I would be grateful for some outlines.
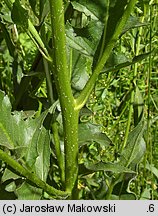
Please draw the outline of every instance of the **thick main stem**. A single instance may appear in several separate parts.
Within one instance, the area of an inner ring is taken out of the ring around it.
[[[72,192],[77,184],[76,184],[78,172],[78,112],[75,108],[75,101],[72,93],[70,76],[67,63],[66,52],[66,39],[65,34],[64,13],[64,9],[62,0],[49,0],[50,4],[51,21],[52,29],[52,33],[53,41],[52,39],[53,54],[53,58],[52,69],[54,73],[54,76],[58,93],[60,103],[62,112],[63,125],[64,135],[64,140],[65,162],[65,185],[66,191]]]

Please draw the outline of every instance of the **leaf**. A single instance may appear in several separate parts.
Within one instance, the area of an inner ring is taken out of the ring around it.
[[[29,0],[29,3],[31,7],[33,12],[34,12],[35,15],[37,15],[36,12],[36,2],[37,4],[36,0]]]
[[[106,43],[107,45],[110,39],[114,33],[117,25],[121,18],[124,12],[125,6],[127,5],[128,1],[126,0],[123,1],[117,0],[116,1],[112,3],[114,4],[110,4],[109,15],[107,26],[107,28],[106,33],[107,31],[106,38]]]
[[[15,147],[22,146],[20,147],[25,146],[25,144],[28,138],[25,135],[25,123],[22,118],[22,112],[18,112],[18,113],[12,115],[11,112],[11,105],[8,97],[4,95],[4,94],[1,90],[0,92],[0,114],[1,112],[0,119],[0,145],[4,146],[10,149],[15,149]]]
[[[153,165],[155,164],[151,164],[147,163],[145,167],[146,169],[153,173],[156,177],[158,180],[158,169]]]
[[[117,110],[117,115],[120,115],[121,113],[127,105],[131,98],[131,94],[133,90],[134,92],[134,88],[132,85],[132,88],[128,88],[130,89],[126,92],[124,94],[121,100]]]
[[[6,191],[10,192],[14,192],[15,188],[16,190],[16,186],[15,182],[12,182],[8,184],[5,188]]]
[[[24,182],[21,186],[16,189],[15,193],[17,196],[19,201],[20,200],[40,200],[40,199],[42,195],[42,189],[40,189],[31,185],[26,182]]]
[[[69,46],[77,50],[81,53],[85,55],[92,56],[93,54],[93,50],[90,45],[88,40],[86,38],[82,38],[82,37],[76,35],[73,29],[70,25],[66,25],[66,30],[67,42]]]
[[[73,71],[72,77],[71,84],[74,89],[79,90],[79,91],[83,89],[89,78],[89,76],[86,70],[87,60],[87,59],[75,50],[73,50],[72,57],[72,73]]]
[[[145,130],[145,124],[143,120],[141,120],[135,128],[129,134],[126,146],[123,151],[121,155],[119,164],[123,166],[129,167],[131,165],[133,166],[138,164],[143,156],[145,152],[146,148],[146,145],[143,138],[144,128]]]
[[[131,163],[131,167],[134,167],[141,162],[141,160],[143,157],[146,151],[146,144],[144,138],[141,138],[139,143],[139,147],[138,145],[136,149],[137,149],[136,155],[135,153],[135,158],[133,158],[133,161]]]
[[[34,119],[30,117],[25,120],[23,118],[23,112],[15,112],[11,115],[11,105],[9,100],[7,96],[6,97],[2,91],[0,91],[0,112],[4,114],[0,116],[0,144],[7,147],[12,150],[15,158],[19,160],[25,168],[26,167],[31,171],[36,173],[37,176],[44,181],[46,181],[50,165],[50,139],[49,132],[43,125],[45,119],[48,113],[49,112],[53,112],[53,108],[57,106],[53,104],[51,108],[42,113],[38,118]],[[40,190],[40,197],[42,192],[43,191],[25,184],[21,187],[24,189],[18,189],[18,195],[22,200],[23,194],[23,190],[26,190],[27,196],[33,196],[34,191],[39,193]],[[4,182],[9,179],[16,180],[18,176],[6,169],[2,178]]]
[[[37,145],[37,149],[38,157],[36,158],[35,167],[36,172],[37,176],[38,176],[44,181],[46,181],[48,173],[50,166],[50,138],[48,132],[44,127],[43,127],[41,131],[41,139],[39,139],[39,141]]]
[[[5,6],[5,4],[1,4],[0,11],[0,16],[3,22],[3,24],[7,24],[8,23],[13,24],[13,22],[11,18],[10,7],[8,7],[7,3],[9,2],[7,2]]]
[[[108,43],[112,37],[115,33],[116,28],[122,18],[122,16],[124,13],[124,11],[128,3],[128,0],[120,1],[121,0],[117,0],[113,1],[110,1],[110,6],[108,12],[107,19],[104,20],[103,22],[106,28],[106,31],[103,32],[107,35],[102,34],[101,38],[100,39],[99,44],[96,51],[94,56],[95,64],[94,66],[96,66],[98,58],[100,55],[100,51],[102,47],[103,46],[104,46],[104,50],[108,44]],[[132,28],[135,28],[141,26],[146,24],[144,24],[140,23],[137,18],[131,16],[128,20],[120,36],[127,31]],[[104,21],[108,20],[107,21],[107,22]],[[106,17],[106,15],[104,16]]]
[[[152,52],[150,52],[146,52],[148,53],[144,53],[140,55],[136,56],[133,58],[133,62],[136,63],[141,61],[147,58],[147,56],[148,58],[151,53]]]
[[[107,61],[106,66],[106,68],[108,68],[112,66],[116,66],[117,65],[122,64],[129,61],[129,57],[128,59],[125,54],[120,52],[119,54],[119,52],[115,53],[117,52],[112,52],[110,55],[110,56]]]
[[[79,146],[86,145],[84,144],[90,143],[94,141],[102,145],[106,146],[112,144],[112,142],[106,135],[106,134],[101,132],[100,127],[99,125],[88,123],[82,123],[80,124],[79,125]]]
[[[21,178],[19,176],[10,170],[6,168],[1,179],[2,182],[4,182],[11,179],[16,180],[16,179]]]
[[[136,200],[136,196],[133,194],[121,194],[119,198],[119,200]]]
[[[141,195],[140,200],[151,200],[151,188],[145,188]]]
[[[136,200],[136,196],[133,194],[123,194],[119,196],[117,195],[112,194],[110,197],[110,200]]]
[[[8,48],[9,52],[9,54],[13,57],[14,57],[15,47],[11,39],[8,31],[5,25],[3,24],[1,18],[0,21],[0,26],[2,30],[4,38],[5,38],[6,44]]]
[[[89,121],[87,120],[93,116],[93,112],[88,108],[86,106],[82,108],[81,109],[79,113],[80,123],[85,123]]]
[[[47,15],[48,14],[50,9],[49,2],[48,0],[41,0],[41,5],[40,6],[41,12],[40,16],[41,14],[40,19],[40,25],[44,20],[44,19]]]
[[[41,114],[38,118],[30,120],[27,121],[27,132],[30,139],[29,140],[27,147],[26,153],[24,157],[25,158],[25,162],[28,167],[29,168],[33,170],[31,171],[38,171],[38,176],[43,178],[46,174],[47,175],[49,165],[50,153],[50,149],[49,145],[50,143],[50,139],[48,131],[44,128],[43,123],[47,115],[49,110],[46,110],[45,112]],[[45,158],[44,156],[45,152],[47,157]],[[40,163],[40,167],[39,166]],[[46,171],[47,169],[47,173]],[[45,171],[45,175],[44,173]]]
[[[75,49],[79,51],[81,53],[87,56],[93,56],[97,47],[97,45],[101,36],[103,28],[103,26],[101,22],[97,21],[91,21],[88,25],[88,26],[82,29],[74,29],[68,22],[66,25],[66,34],[67,42],[70,47]]]
[[[80,2],[75,2],[75,1],[71,3],[74,9],[78,11],[84,13],[88,18],[89,16],[94,20],[99,20],[97,16],[92,12],[94,11],[91,11],[86,7],[82,4],[78,3]]]
[[[21,152],[23,147],[25,150],[25,160],[27,164],[31,167],[32,167],[40,153],[42,155],[46,150],[46,153],[50,152],[49,145],[49,136],[48,131],[44,128],[43,123],[49,111],[50,110],[46,110],[43,114],[42,112],[41,116],[35,119],[31,119],[29,118],[25,121],[23,120],[23,116],[22,112],[16,112],[11,115],[11,105],[9,100],[7,96],[4,96],[4,92],[0,91],[0,112],[4,114],[0,116],[0,145],[6,146],[10,149],[14,149],[15,153],[15,155],[19,153],[20,155],[19,148]],[[49,158],[47,154],[47,159],[49,162]],[[24,153],[21,155],[24,156]],[[43,145],[43,150],[42,148]],[[18,158],[20,157],[19,155]]]
[[[133,59],[129,59],[122,53],[112,53],[112,54],[109,58],[102,71],[100,72],[103,73],[107,73],[107,72],[120,70],[120,69],[134,64],[143,60],[144,59],[146,59],[150,54],[150,52],[142,54],[141,54],[137,56],[136,55]]]
[[[21,26],[22,27],[26,29],[28,29],[28,20],[29,18],[28,11],[22,7],[20,2],[19,0],[15,0],[14,4],[13,2],[13,7],[11,13],[11,17],[14,23]]]
[[[130,16],[124,28],[123,29],[122,34],[123,34],[129,30],[133,28],[138,28],[139,27],[148,25],[149,24],[140,22],[138,17]]]
[[[95,164],[93,163],[85,163],[85,167],[90,170],[97,171],[110,171],[114,173],[136,173],[131,170],[123,166],[118,164],[119,163],[111,163],[99,162]]]
[[[72,5],[74,9],[83,13],[87,16],[89,16],[94,20],[98,20],[103,21],[105,15],[106,7],[106,1],[102,0],[97,0],[97,3],[96,1],[86,0],[78,0],[80,1],[75,1],[71,2]]]

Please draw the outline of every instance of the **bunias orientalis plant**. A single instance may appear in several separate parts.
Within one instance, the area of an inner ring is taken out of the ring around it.
[[[41,25],[46,15],[50,16],[50,24],[49,29],[51,45],[47,42],[45,37],[41,37],[29,18],[27,10],[22,7],[19,0],[14,2],[6,0],[5,3],[11,11],[11,16],[14,23],[22,28],[29,36],[35,44],[43,57],[43,62],[47,86],[47,90],[50,108],[44,112],[36,119],[27,119],[25,122],[20,114],[10,117],[14,125],[20,122],[23,124],[25,129],[20,132],[25,136],[28,135],[28,139],[21,140],[18,135],[15,135],[13,140],[8,131],[8,125],[5,123],[7,118],[2,118],[2,134],[7,133],[6,140],[2,145],[10,149],[15,151],[23,146],[24,150],[20,156],[23,164],[19,164],[16,157],[14,159],[2,149],[1,152],[1,159],[14,169],[18,173],[52,196],[63,197],[68,197],[72,199],[78,199],[78,177],[79,133],[79,113],[86,103],[94,87],[99,74],[105,69],[104,67],[117,41],[121,35],[129,29],[135,27],[136,23],[129,25],[125,28],[127,24],[135,4],[137,0],[113,1],[105,1],[100,0],[97,5],[93,2],[80,1],[67,1],[57,0],[59,1],[49,0],[47,5],[43,5],[47,12],[40,13]],[[47,176],[49,172],[50,160],[50,128],[53,134],[53,138],[56,157],[60,172],[60,190],[51,186],[46,183]],[[128,172],[133,173],[134,171],[129,169],[129,165],[132,163],[134,156],[130,160],[126,161],[126,157],[122,157],[122,161],[117,164],[102,164],[91,166],[87,166],[87,169],[95,171],[102,170],[120,173]],[[74,82],[74,71],[76,72],[73,56],[74,52],[74,59],[79,53],[80,63],[80,68],[79,76],[85,76],[81,71],[86,71],[86,77],[78,88]],[[59,99],[62,118],[64,150],[64,155],[62,151],[55,111]],[[131,143],[130,149],[135,150],[135,144],[140,141],[144,129],[142,120],[134,133],[136,137],[135,142],[130,142],[131,137],[126,141]],[[75,19],[71,15],[72,11],[77,11],[86,15],[86,20],[81,19],[79,24],[73,23]],[[51,123],[49,125],[49,130],[46,130],[44,126],[45,120],[48,114],[52,115]],[[116,182],[121,178],[117,173],[116,181],[113,182],[107,193],[107,198],[109,198]],[[136,63],[135,58],[130,62],[126,62],[116,66],[119,68]],[[53,84],[55,82],[58,98],[57,102],[54,100]],[[4,101],[5,96],[1,93],[2,100],[1,101],[3,110],[4,103],[7,110],[8,105]],[[14,109],[20,100],[19,94],[14,104]],[[23,187],[31,187],[25,181]],[[137,56],[138,61],[146,56]],[[35,6],[30,2],[32,9],[35,10]],[[38,190],[38,194],[42,194],[42,190]],[[84,62],[84,68],[80,69],[83,62]],[[27,79],[27,84],[31,79]],[[13,144],[8,146],[8,142]],[[17,194],[20,194],[20,189]],[[53,75],[53,82],[51,75]]]

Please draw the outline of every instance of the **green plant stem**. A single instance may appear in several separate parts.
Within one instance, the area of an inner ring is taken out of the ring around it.
[[[73,187],[77,187],[76,183],[78,174],[78,112],[75,108],[75,101],[72,92],[71,87],[71,83],[69,71],[67,63],[66,46],[65,28],[64,19],[64,9],[62,0],[55,1],[53,0],[49,0],[50,6],[52,33],[53,41],[52,39],[53,54],[53,58],[52,69],[53,71],[59,99],[61,107],[63,123],[64,139],[65,163],[65,185],[66,191],[70,192],[75,191]],[[72,197],[73,199],[73,194]]]
[[[111,195],[113,191],[113,189],[116,183],[114,182],[116,181],[112,181],[110,185],[109,186],[106,196],[107,197],[104,199],[109,200],[111,199]]]
[[[130,0],[125,10],[124,9],[124,13],[118,24],[112,37],[105,48],[103,54],[95,68],[92,75],[88,81],[86,85],[82,91],[78,98],[76,98],[76,109],[81,109],[85,104],[91,92],[94,87],[96,81],[108,58],[114,46],[116,41],[121,33],[127,21],[134,6],[136,2],[136,0]]]
[[[152,166],[153,162],[153,148],[151,140],[151,120],[150,116],[151,98],[151,86],[152,68],[152,57],[150,53],[149,60],[149,67],[147,77],[147,95],[148,93],[147,100],[147,153],[145,157],[146,160],[144,162],[144,168],[146,168],[146,163],[148,159],[149,161],[149,162]],[[150,45],[149,48],[151,53],[152,47],[152,10],[152,6],[151,5],[149,11],[150,17],[150,36],[149,34],[150,40]],[[152,188],[153,190],[151,192],[151,198],[152,200],[154,196],[153,192],[154,188],[154,184],[152,180]],[[150,173],[151,179],[153,179],[153,174],[152,172]],[[144,4],[144,9],[146,12],[146,7]]]
[[[127,142],[130,129],[131,122],[132,116],[133,107],[134,97],[134,90],[132,90],[131,95],[130,101],[128,114],[128,118],[126,128],[124,139],[123,145],[121,147],[121,152],[123,150],[126,145]]]
[[[46,59],[43,58],[44,67],[46,76],[47,84],[47,90],[50,104],[51,106],[54,102],[53,91],[52,87],[51,74],[50,74],[48,62],[47,63]]]
[[[27,33],[34,43],[38,49],[41,53],[44,58],[51,62],[52,60],[42,40],[37,31],[30,20],[28,18],[28,28]]]
[[[107,28],[107,26],[109,15],[109,2],[110,4],[109,0],[107,0],[106,7],[105,15],[104,20],[104,26],[103,37],[100,51],[99,56],[98,60],[99,59],[100,61],[100,57],[101,58],[104,51],[105,45],[106,40],[105,42],[106,38]]]
[[[0,159],[7,163],[7,164],[20,174],[20,175],[25,177],[38,187],[42,189],[46,192],[51,195],[54,195],[64,197],[68,196],[68,193],[63,191],[58,190],[52,187],[43,181],[39,178],[33,173],[29,171],[21,165],[10,156],[6,153],[0,149]]]

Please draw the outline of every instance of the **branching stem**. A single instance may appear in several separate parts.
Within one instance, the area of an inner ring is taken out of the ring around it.
[[[136,2],[136,0],[130,0],[128,4],[124,11],[124,13],[117,26],[113,35],[106,46],[104,50],[103,54],[95,68],[92,75],[84,88],[79,96],[76,100],[76,109],[81,109],[85,104],[92,90],[93,89],[97,79],[107,60],[114,46],[116,41],[121,33],[129,17],[134,6]]]

